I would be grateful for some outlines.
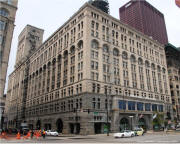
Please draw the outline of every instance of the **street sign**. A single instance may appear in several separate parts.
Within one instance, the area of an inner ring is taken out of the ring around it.
[[[98,112],[94,112],[94,115],[98,115],[99,113]]]

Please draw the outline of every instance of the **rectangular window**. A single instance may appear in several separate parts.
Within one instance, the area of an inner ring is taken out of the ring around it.
[[[0,30],[4,30],[5,28],[5,22],[0,20]]]
[[[122,110],[126,110],[126,101],[123,100],[119,100],[119,109]]]
[[[133,101],[128,101],[128,110],[135,110],[135,102]]]
[[[137,110],[139,111],[143,111],[143,106],[144,104],[140,102],[137,102]]]
[[[163,112],[163,105],[159,105],[159,112]]]
[[[145,111],[151,111],[151,104],[150,103],[146,103],[145,106]]]
[[[152,111],[157,111],[157,104],[152,104]]]
[[[3,41],[3,37],[0,33],[0,45],[1,45]]]

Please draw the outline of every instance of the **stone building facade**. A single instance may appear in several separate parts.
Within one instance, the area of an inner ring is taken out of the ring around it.
[[[173,108],[173,112],[174,118],[175,120],[180,121],[180,49],[179,49],[174,46],[170,44],[167,44],[165,48],[167,63],[168,71],[170,86],[171,96]]]
[[[16,12],[17,8],[17,0],[0,0],[0,123],[2,126],[1,122],[2,114],[4,110],[5,100],[4,93],[6,78],[7,69],[8,67],[9,55],[11,47],[11,43],[14,29],[14,25]]]
[[[30,128],[37,128],[54,129],[64,133],[74,133],[87,134],[102,133],[106,131],[106,124],[109,123],[110,129],[113,132],[136,126],[142,126],[148,129],[152,129],[153,114],[157,111],[166,115],[172,111],[169,85],[167,71],[165,52],[162,45],[127,25],[87,3],[86,3],[64,24],[57,30],[30,55],[10,76],[7,96],[9,101],[6,111],[8,118],[8,127],[15,127],[17,123],[24,121],[28,123]],[[22,73],[21,79],[17,77],[20,73]],[[17,90],[14,82],[11,82],[16,80]],[[13,108],[18,106],[19,105],[18,109]],[[24,101],[25,106],[22,106]],[[21,72],[18,72],[18,68]]]

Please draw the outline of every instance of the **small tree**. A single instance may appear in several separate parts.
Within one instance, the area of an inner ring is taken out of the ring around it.
[[[158,129],[160,129],[160,127],[165,125],[164,121],[165,123],[164,117],[164,113],[160,113],[156,112],[157,113],[153,113],[157,116],[153,119],[153,127],[156,127],[157,125]]]

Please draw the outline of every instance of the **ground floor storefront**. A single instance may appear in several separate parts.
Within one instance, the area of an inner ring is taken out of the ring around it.
[[[153,129],[153,118],[155,117],[155,113],[159,112],[164,114],[164,118],[166,118],[166,114],[168,109],[166,108],[166,104],[160,101],[151,100],[126,96],[110,96],[95,94],[87,94],[81,95],[74,97],[64,98],[63,100],[59,100],[32,107],[26,109],[26,114],[25,119],[19,120],[19,126],[21,122],[27,122],[30,129],[36,129],[55,130],[60,133],[67,134],[83,134],[81,135],[98,134],[107,133],[108,131],[113,132],[117,132],[126,129],[133,129],[137,127],[141,127],[145,129],[145,130],[149,130]],[[14,122],[13,125],[7,125],[15,128],[18,122]]]

